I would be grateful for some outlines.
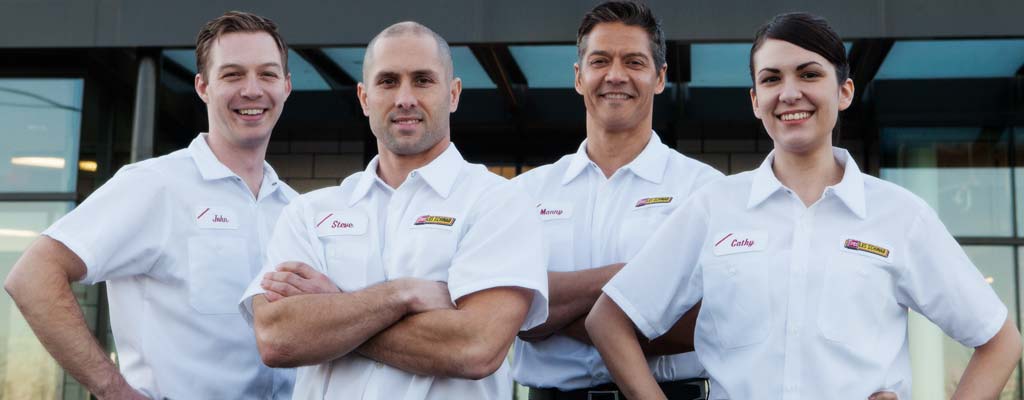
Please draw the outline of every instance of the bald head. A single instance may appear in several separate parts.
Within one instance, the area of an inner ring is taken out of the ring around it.
[[[419,23],[412,21],[404,21],[392,25],[386,28],[378,34],[369,42],[364,56],[363,65],[363,82],[368,80],[366,74],[371,68],[374,52],[374,48],[379,39],[406,36],[426,36],[431,38],[437,43],[437,52],[438,56],[445,68],[447,73],[447,77],[450,82],[454,77],[454,68],[450,48],[446,40],[438,34],[429,28]]]

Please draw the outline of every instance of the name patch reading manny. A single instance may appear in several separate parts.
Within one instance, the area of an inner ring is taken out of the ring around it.
[[[537,205],[538,215],[542,221],[560,219],[567,219],[571,217],[572,213],[571,203],[565,202],[543,202]]]
[[[876,255],[883,258],[888,258],[890,251],[889,249],[876,245],[853,239],[846,239],[843,246],[847,249],[865,252]]]

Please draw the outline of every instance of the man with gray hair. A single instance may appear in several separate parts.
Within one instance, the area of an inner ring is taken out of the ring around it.
[[[417,22],[402,22],[387,28],[370,42],[364,61],[363,80],[358,86],[358,98],[376,139],[379,153],[364,170],[349,177],[339,185],[302,195],[284,210],[268,247],[263,277],[255,280],[241,299],[241,313],[253,324],[263,361],[274,367],[300,366],[294,394],[296,399],[510,399],[513,385],[505,358],[516,333],[542,323],[547,318],[547,288],[539,221],[534,215],[534,202],[514,184],[464,160],[450,140],[449,115],[457,109],[462,81],[454,77],[450,51],[444,39]]]

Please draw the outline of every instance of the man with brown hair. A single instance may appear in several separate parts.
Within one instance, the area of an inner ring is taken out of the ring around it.
[[[246,12],[230,12],[209,22],[197,36],[195,89],[207,106],[210,133],[200,133],[187,149],[126,166],[71,213],[59,220],[26,250],[4,285],[45,347],[61,366],[99,398],[250,399],[291,398],[292,370],[275,370],[262,365],[251,329],[236,311],[236,302],[260,266],[271,229],[282,209],[296,195],[263,159],[270,137],[292,87],[287,66],[287,49],[272,21]],[[120,357],[120,372],[89,331],[69,285],[71,281],[90,284],[106,281],[113,333]]]

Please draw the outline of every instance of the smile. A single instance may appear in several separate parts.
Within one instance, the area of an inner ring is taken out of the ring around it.
[[[801,111],[795,112],[789,112],[778,115],[778,118],[784,121],[796,121],[805,120],[809,118],[813,115],[813,112]]]
[[[237,109],[233,111],[239,114],[247,116],[258,116],[263,114],[267,109],[255,108],[248,108],[246,109]]]
[[[407,126],[411,126],[419,123],[422,122],[422,119],[412,118],[400,118],[396,119],[391,119],[392,123],[399,125]]]
[[[605,93],[607,94],[603,94],[600,96],[607,99],[616,100],[627,100],[634,97],[630,95],[625,93]]]

